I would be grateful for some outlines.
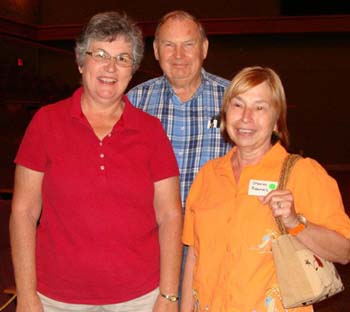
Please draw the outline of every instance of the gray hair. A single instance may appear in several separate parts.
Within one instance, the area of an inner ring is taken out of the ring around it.
[[[158,24],[156,28],[155,34],[155,38],[153,39],[157,40],[158,38],[159,33],[160,29],[168,20],[173,19],[183,20],[186,19],[193,21],[197,26],[203,41],[207,39],[206,33],[204,28],[200,21],[194,16],[187,12],[182,10],[176,10],[168,13],[162,17]]]
[[[75,51],[77,63],[81,68],[84,64],[87,50],[92,40],[113,42],[118,37],[123,37],[132,44],[132,56],[134,60],[133,69],[134,74],[139,67],[143,57],[144,48],[144,44],[141,30],[132,19],[130,19],[124,12],[123,14],[113,11],[105,12],[94,15],[83,29],[76,41]]]

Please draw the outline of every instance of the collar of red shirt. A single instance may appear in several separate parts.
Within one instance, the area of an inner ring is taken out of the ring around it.
[[[137,110],[130,102],[126,95],[123,95],[123,99],[125,103],[124,111],[123,112],[121,118],[119,122],[121,122],[124,128],[129,129],[135,129],[133,130],[139,129],[140,125],[140,120],[139,122],[138,114],[135,114],[135,110]],[[72,105],[71,114],[72,118],[76,118],[80,119],[82,116],[81,101],[81,97],[84,91],[83,87],[79,87],[73,94],[71,100],[72,98]]]

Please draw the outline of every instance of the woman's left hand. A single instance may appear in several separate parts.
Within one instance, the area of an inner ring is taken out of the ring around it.
[[[291,228],[295,227],[298,223],[297,215],[295,210],[293,194],[288,190],[276,190],[272,191],[263,197],[259,197],[259,199],[263,204],[267,204],[270,206],[272,213],[274,217],[280,217],[280,219],[287,228]]]
[[[298,238],[302,243],[316,254],[328,260],[339,263],[346,264],[350,262],[350,240],[337,232],[320,225],[315,224],[309,221],[308,224],[307,229],[299,233]],[[295,209],[293,194],[287,190],[275,190],[263,197],[259,197],[259,199],[262,203],[270,206],[272,213],[274,217],[281,217],[280,220],[282,221],[286,228],[293,228],[299,223]]]

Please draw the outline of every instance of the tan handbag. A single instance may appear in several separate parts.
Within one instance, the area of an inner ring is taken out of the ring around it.
[[[337,271],[333,263],[318,256],[306,247],[294,236],[288,234],[285,227],[279,218],[275,218],[277,224],[281,233],[281,235],[272,242],[272,250],[275,266],[282,302],[285,308],[292,308],[309,305],[323,300],[344,290],[344,287]],[[289,174],[293,166],[301,156],[294,154],[286,156],[282,169],[278,186],[278,189],[285,189]]]

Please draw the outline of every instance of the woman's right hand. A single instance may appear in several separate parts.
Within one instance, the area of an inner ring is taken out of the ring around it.
[[[37,283],[35,254],[36,248],[36,238],[37,224],[41,214],[42,206],[42,182],[44,177],[44,173],[30,169],[17,164],[15,174],[15,180],[14,193],[12,203],[10,221],[10,233],[12,254],[17,296],[17,305],[16,312],[43,312],[44,310],[37,292]]]
[[[44,312],[44,310],[40,299],[38,295],[37,294],[33,294],[35,295],[27,296],[24,298],[17,298],[17,303],[16,312]]]

